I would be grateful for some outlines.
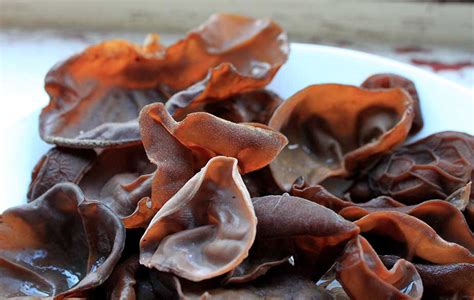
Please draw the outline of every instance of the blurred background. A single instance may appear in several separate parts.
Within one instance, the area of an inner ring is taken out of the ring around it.
[[[160,33],[163,44],[168,44],[182,37],[185,32],[197,26],[215,12],[231,12],[257,17],[270,17],[286,29],[292,42],[316,43],[365,51],[414,65],[454,81],[470,89],[474,88],[474,1],[402,1],[280,0],[140,0],[133,1],[117,0],[80,1],[39,0],[0,0],[0,91],[4,99],[17,97],[20,90],[23,98],[32,99],[32,107],[22,107],[20,111],[5,113],[0,120],[0,126],[45,105],[48,100],[43,90],[43,77],[53,64],[90,45],[105,39],[124,38],[141,44],[148,32]]]

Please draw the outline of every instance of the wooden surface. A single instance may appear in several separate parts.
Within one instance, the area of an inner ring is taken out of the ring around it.
[[[440,44],[473,49],[473,33],[474,5],[469,3],[440,3],[429,1],[387,1],[297,0],[142,0],[135,1],[111,0],[92,1],[88,0],[0,0],[0,21],[3,28],[8,27],[36,28],[45,27],[75,30],[104,31],[150,31],[176,33],[182,33],[205,20],[213,12],[233,12],[258,17],[271,17],[282,25],[289,33],[292,40],[315,42],[322,40],[374,41],[400,45],[411,45]]]

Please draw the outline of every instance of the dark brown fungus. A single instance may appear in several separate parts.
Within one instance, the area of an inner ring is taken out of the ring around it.
[[[252,279],[267,271],[269,267],[281,264],[288,256],[297,255],[296,264],[303,269],[310,269],[310,275],[314,275],[333,263],[337,256],[338,250],[342,250],[346,242],[358,234],[359,230],[355,225],[347,221],[329,209],[304,199],[284,194],[285,195],[265,196],[252,199],[256,215],[258,220],[255,246],[251,250],[249,257],[237,270],[238,274],[230,274],[231,281],[244,281]],[[316,271],[312,269],[317,262],[319,270]],[[270,248],[265,251],[265,244]]]
[[[97,200],[105,204],[113,210],[123,221],[127,228],[136,227],[132,221],[137,217],[135,212],[140,201],[147,201],[151,194],[152,179],[155,166],[148,159],[142,145],[112,149],[106,149],[98,156],[92,168],[87,172],[79,183],[79,185],[87,198]]]
[[[306,185],[304,181],[300,182],[296,182],[292,187],[290,193],[291,195],[303,198],[328,208],[338,213],[346,208],[355,207],[354,210],[360,207],[362,210],[366,208],[369,209],[374,208],[387,209],[395,207],[403,207],[405,205],[388,197],[383,196],[375,198],[367,202],[360,203],[356,203],[339,198],[330,193],[321,185],[310,186]]]
[[[357,183],[356,186],[364,185],[368,188],[355,188],[351,190],[351,199],[366,200],[367,196],[371,197],[375,195],[386,195],[406,204],[415,204],[426,200],[437,199],[445,199],[454,192],[472,181],[474,166],[474,137],[468,134],[457,132],[440,132],[427,137],[412,144],[404,146],[385,156],[369,173],[367,179]],[[366,190],[358,196],[358,191]],[[368,196],[366,191],[370,191]]]
[[[257,238],[267,239],[296,237],[294,238],[305,237],[309,239],[320,240],[329,245],[336,244],[343,241],[347,241],[359,233],[357,226],[345,220],[332,211],[320,205],[302,198],[292,196],[286,194],[280,195],[268,196],[253,198],[254,209],[258,219],[257,234]],[[292,212],[290,215],[288,211]]]
[[[78,187],[69,183],[62,183],[56,185],[34,201],[27,204],[8,209],[2,215],[0,223],[0,297],[18,297],[25,296],[46,297],[51,296],[58,300],[67,297],[84,297],[88,291],[104,282],[112,272],[121,255],[125,241],[125,230],[119,218],[106,206],[99,202],[86,200]]]
[[[149,269],[139,264],[139,260],[137,255],[133,255],[119,264],[103,286],[102,293],[97,293],[93,295],[99,299],[99,297],[111,300],[137,300],[160,299],[172,299],[172,292],[162,285],[158,278],[156,270]]]
[[[266,90],[257,90],[252,92],[241,93],[234,96],[221,102],[217,102],[206,104],[203,108],[203,110],[219,117],[236,123],[256,123],[267,124],[276,108],[284,101],[274,93]]]
[[[140,202],[150,202],[152,181],[152,176],[155,166],[150,163],[142,146],[138,145],[104,150],[97,156],[93,150],[85,149],[70,149],[58,147],[52,149],[41,159],[33,173],[29,194],[31,201],[39,196],[48,188],[62,182],[71,182],[79,185],[87,199],[96,200],[107,205],[115,213],[122,218],[127,228],[136,227],[134,223],[141,223],[141,217],[134,213]]]
[[[224,284],[231,284],[249,282],[254,280],[266,274],[270,269],[288,262],[294,252],[294,247],[292,239],[263,239],[259,240],[257,239],[251,247],[248,257],[240,263],[237,267],[227,274],[223,281]]]
[[[94,162],[96,157],[95,151],[86,149],[74,149],[59,147],[54,147],[45,154],[36,165],[32,173],[32,176],[27,197],[31,201],[36,199],[56,184],[63,182],[79,183],[85,173],[90,169]]]
[[[283,192],[275,181],[268,166],[267,166],[259,170],[248,173],[243,175],[243,179],[251,196],[254,197],[259,197],[267,195],[279,195],[283,194]]]

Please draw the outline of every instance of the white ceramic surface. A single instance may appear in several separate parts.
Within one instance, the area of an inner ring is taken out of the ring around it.
[[[448,80],[414,67],[365,53],[331,47],[303,44],[292,44],[289,61],[284,65],[270,85],[270,89],[275,90],[282,98],[287,98],[297,91],[311,84],[324,83],[338,83],[358,85],[366,78],[374,73],[389,72],[398,74],[409,78],[415,82],[421,101],[425,127],[413,140],[439,131],[448,130],[454,130],[463,131],[474,135],[474,92]],[[44,152],[50,147],[40,140],[37,127],[39,110],[34,112],[15,120],[8,125],[0,127],[0,140],[4,144],[0,149],[0,212],[11,206],[25,203],[32,168]],[[34,84],[42,85],[42,78],[36,78]],[[13,105],[20,106],[23,104],[14,102]],[[25,75],[30,70],[24,69]]]

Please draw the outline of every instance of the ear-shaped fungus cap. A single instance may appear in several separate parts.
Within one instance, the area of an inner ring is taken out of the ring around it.
[[[351,175],[355,170],[370,159],[390,150],[403,142],[407,136],[413,120],[413,102],[406,92],[400,89],[380,90],[372,91],[352,86],[333,84],[323,84],[310,86],[298,92],[277,108],[269,123],[270,127],[283,133],[287,136],[289,143],[281,153],[270,165],[273,175],[283,190],[289,191],[293,182],[302,175],[309,185],[315,185],[332,176],[338,176],[343,177]]]
[[[8,209],[2,215],[0,221],[0,297],[9,297],[35,296],[40,297],[52,296],[57,299],[61,299],[65,297],[82,297],[89,290],[103,283],[112,272],[114,267],[120,258],[125,242],[125,230],[119,218],[107,206],[95,201],[87,201],[78,187],[68,182],[56,185],[37,199],[27,204]]]
[[[181,277],[194,281],[199,281],[212,278],[226,273],[232,270],[246,257],[255,238],[257,221],[249,194],[238,171],[236,158],[215,157],[198,173],[193,177],[162,207],[154,217],[145,232],[140,243],[140,263],[150,268],[171,272]]]
[[[368,89],[379,89],[400,88],[404,89],[411,97],[414,102],[414,117],[412,126],[410,132],[411,135],[418,133],[423,127],[423,119],[421,109],[420,100],[414,82],[402,76],[394,74],[386,73],[381,74],[376,74],[368,77],[360,86]]]
[[[336,264],[336,272],[338,280],[343,287],[346,293],[353,299],[420,299],[423,294],[423,286],[421,278],[413,264],[403,259],[398,260],[395,264],[392,269],[388,270],[384,265],[374,250],[364,238],[359,236],[349,242],[343,255]]]

